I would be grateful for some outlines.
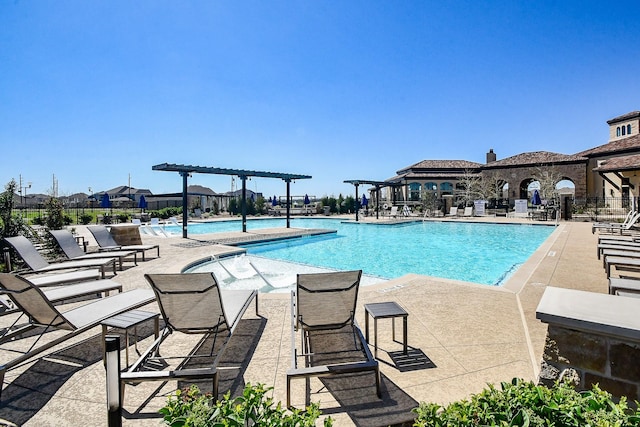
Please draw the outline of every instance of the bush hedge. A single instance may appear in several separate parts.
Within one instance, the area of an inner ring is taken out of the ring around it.
[[[616,404],[609,393],[602,390],[596,385],[590,390],[578,393],[569,382],[558,383],[551,388],[514,378],[511,383],[501,383],[500,390],[491,385],[480,393],[473,396],[468,400],[454,402],[445,407],[430,403],[422,403],[414,410],[417,415],[415,427],[435,427],[454,426],[458,427],[485,426],[520,426],[524,427],[545,426],[579,427],[586,426],[606,426],[627,427],[640,425],[640,410],[630,410],[624,397]]]
[[[160,410],[161,414],[166,425],[173,427],[243,427],[247,426],[282,427],[314,427],[321,413],[317,404],[313,404],[304,411],[296,410],[291,411],[282,407],[281,403],[274,404],[273,399],[264,396],[273,388],[267,388],[262,384],[255,385],[247,384],[241,396],[231,399],[229,393],[225,394],[223,398],[214,403],[211,394],[201,394],[197,386],[192,385],[189,389],[176,391],[175,395],[169,397],[167,405]],[[323,426],[328,427],[332,426],[332,421],[329,417],[324,419]]]

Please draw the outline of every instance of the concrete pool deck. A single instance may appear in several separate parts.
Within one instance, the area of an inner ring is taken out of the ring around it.
[[[302,408],[306,399],[319,403],[324,416],[332,416],[335,426],[386,426],[412,421],[412,411],[422,400],[444,404],[480,391],[489,383],[496,384],[516,377],[536,380],[546,335],[546,325],[535,319],[535,310],[546,285],[607,293],[607,279],[601,262],[596,257],[597,235],[591,234],[591,223],[560,222],[553,234],[529,260],[500,288],[410,274],[376,285],[361,287],[356,317],[364,330],[364,303],[395,301],[408,311],[408,341],[411,356],[421,363],[414,368],[397,368],[390,355],[402,349],[402,344],[391,340],[391,321],[379,320],[378,339],[382,378],[382,400],[376,397],[371,373],[331,379],[312,379],[308,390],[303,380],[293,381],[293,404]],[[101,362],[100,327],[55,348],[51,355],[7,373],[0,403],[0,419],[24,426],[106,425],[106,398],[104,368]],[[272,395],[275,401],[286,401],[286,372],[290,365],[289,294],[260,294],[258,317],[248,310],[221,365],[237,369],[225,369],[221,375],[220,390],[238,394],[246,383],[263,383],[273,388]],[[148,261],[127,267],[114,278],[125,290],[147,287],[143,274],[177,272],[191,262],[232,248],[215,244],[196,244],[190,239],[143,236],[143,242],[161,244],[161,258],[148,257]],[[126,387],[124,426],[158,426],[162,420],[148,417],[165,404],[167,394],[176,389],[176,383],[149,383]],[[497,218],[475,218],[470,221],[512,222],[533,223],[527,219]],[[151,342],[151,325],[143,329],[139,347],[143,348]],[[292,232],[286,229],[253,232],[274,235]],[[80,225],[77,231],[95,245],[90,233]],[[232,239],[242,237],[242,233],[232,232],[218,238]],[[2,316],[0,327],[6,327],[13,316]],[[0,351],[2,361],[12,357],[7,351]],[[157,307],[151,303],[144,310],[157,311]],[[214,240],[210,237],[198,236],[198,240]]]

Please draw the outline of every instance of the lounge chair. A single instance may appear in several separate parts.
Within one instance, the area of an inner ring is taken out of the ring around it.
[[[91,233],[97,242],[100,251],[125,250],[134,250],[142,255],[142,260],[146,261],[145,254],[146,251],[156,249],[157,251],[157,257],[160,257],[160,249],[159,245],[150,244],[132,245],[119,245],[115,240],[105,225],[96,225],[94,226],[88,226],[87,228]]]
[[[161,224],[159,220],[159,218],[155,217],[151,218],[149,223],[147,226],[147,230],[151,232],[154,236],[168,237],[168,233],[165,231],[164,226],[166,224]]]
[[[8,294],[18,309],[22,311],[22,315],[5,332],[0,338],[0,344],[16,339],[25,332],[41,327],[44,328],[29,349],[24,353],[9,361],[3,362],[0,366],[0,384],[2,384],[6,372],[21,365],[49,349],[81,333],[89,330],[100,324],[104,320],[120,313],[146,305],[155,299],[153,292],[147,289],[137,289],[104,298],[64,312],[59,311],[39,288],[23,278],[9,273],[0,273],[0,285]],[[69,331],[68,332],[38,346],[37,345],[44,334],[53,330]],[[18,327],[19,323],[24,316],[28,317],[28,323]]]
[[[49,232],[54,238],[59,246],[67,257],[71,260],[87,260],[111,258],[117,258],[119,269],[122,270],[124,259],[132,256],[134,264],[137,265],[137,252],[133,250],[127,251],[123,250],[104,252],[85,253],[80,247],[71,233],[67,230],[50,230]]]
[[[628,214],[623,223],[596,223],[592,224],[592,233],[593,235],[597,229],[600,233],[607,232],[612,233],[617,232],[622,233],[622,231],[626,231],[636,224],[636,223],[640,218],[640,212],[633,211]]]
[[[640,297],[640,278],[609,278],[609,294],[617,295]]]
[[[446,216],[457,216],[458,214],[458,208],[456,207],[450,207],[450,211],[449,212]]]
[[[397,218],[398,214],[398,206],[392,206],[389,213],[389,217]]]
[[[295,378],[305,378],[327,376],[366,371],[371,371],[375,374],[376,394],[381,397],[379,364],[372,355],[362,333],[355,320],[357,297],[362,271],[353,271],[306,274],[298,274],[296,288],[291,295],[291,340],[292,356],[291,367],[287,372],[287,407],[291,407],[291,381]],[[300,335],[300,348],[296,344],[298,332]]]
[[[607,278],[611,278],[611,267],[616,267],[616,272],[625,271],[631,271],[640,272],[640,259],[623,256],[607,255],[603,256],[604,261],[604,265]]]
[[[255,299],[256,316],[258,312],[258,292],[254,290],[232,290],[220,289],[213,273],[187,273],[185,274],[149,274],[145,276],[156,296],[160,311],[166,325],[160,336],[152,345],[132,366],[119,375],[123,391],[125,384],[154,381],[212,379],[214,397],[217,398],[218,380],[217,365],[235,329],[251,302]],[[162,352],[164,357],[159,355],[161,344],[174,332],[203,335],[196,347],[186,356],[176,356],[165,346]],[[202,346],[209,337],[214,337],[214,347],[217,340],[221,340],[218,351],[211,347],[210,352],[200,353]],[[170,359],[182,359],[176,367],[157,370],[157,366],[162,362],[165,367]],[[188,367],[187,364],[197,358],[206,358],[205,367]]]
[[[217,256],[212,257],[222,268],[229,276],[237,280],[241,280],[251,278],[257,275],[258,272],[253,264],[248,260],[244,254],[243,254],[230,258],[232,257],[221,258]]]
[[[102,278],[106,278],[106,268],[110,265],[113,269],[113,274],[116,275],[116,258],[78,260],[55,263],[50,263],[41,255],[33,244],[25,236],[16,236],[14,237],[5,237],[4,239],[18,254],[32,271],[37,273],[50,272],[58,270],[62,270],[88,268],[100,268]]]
[[[465,207],[462,216],[465,217],[473,217],[473,207]]]
[[[408,205],[404,205],[402,209],[402,215],[406,217],[416,216],[412,213],[412,212],[410,207]]]
[[[88,270],[80,270],[69,272],[50,274],[49,275],[43,274],[39,274],[23,275],[34,284],[40,287],[54,286],[81,282],[85,282],[91,280],[96,280],[100,278],[100,270],[94,269]]]
[[[604,251],[617,251],[640,252],[640,243],[630,242],[617,242],[607,243],[611,241],[603,241],[606,243],[599,243],[597,246],[597,255],[598,259],[600,259]]]
[[[110,291],[116,290],[122,293],[122,285],[111,280],[106,279],[102,280],[94,280],[65,285],[57,286],[41,290],[48,300],[53,303],[62,302],[79,297],[100,294],[109,295]],[[36,286],[37,286],[30,277],[18,276]],[[8,304],[3,300],[5,307],[15,308],[12,304]],[[7,310],[1,314],[7,314],[16,310]]]

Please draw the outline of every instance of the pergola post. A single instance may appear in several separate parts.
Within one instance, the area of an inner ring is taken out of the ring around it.
[[[183,188],[182,193],[182,208],[183,206],[182,215],[182,237],[187,239],[188,233],[187,235],[188,212],[188,196],[187,192],[188,186],[188,180],[189,172],[179,172],[182,177],[182,184]]]
[[[359,198],[358,191],[359,185],[357,182],[355,185],[354,183],[355,189],[355,219],[357,223],[359,220]]]
[[[291,180],[289,179],[285,179],[286,185],[286,228],[290,228],[290,184]]]
[[[245,176],[240,176],[240,177],[242,181],[242,198],[241,202],[242,220],[242,232],[246,232],[246,217],[247,213],[246,198],[246,181],[247,177]]]

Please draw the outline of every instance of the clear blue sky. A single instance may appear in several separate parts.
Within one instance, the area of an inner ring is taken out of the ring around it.
[[[636,1],[306,1],[44,1],[0,0],[0,179],[2,186],[13,178],[33,183],[28,193],[49,193],[55,175],[60,196],[91,189],[97,192],[121,185],[149,189],[154,193],[181,191],[181,179],[177,173],[151,171],[153,164],[170,163],[306,174],[314,178],[292,183],[292,195],[353,195],[353,186],[342,183],[347,179],[385,180],[396,171],[424,159],[461,159],[484,163],[487,150],[492,147],[500,159],[523,152],[543,150],[571,154],[605,143],[609,137],[606,120],[640,108],[640,3]],[[196,174],[188,183],[207,186],[220,193],[231,189],[230,177]],[[259,179],[248,182],[249,189],[283,196],[286,187],[281,180]]]

